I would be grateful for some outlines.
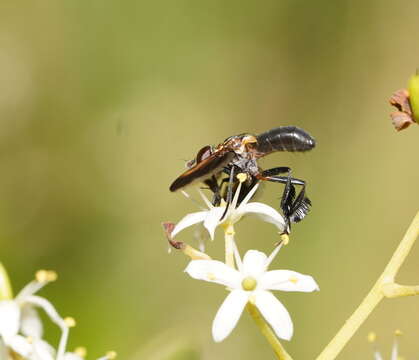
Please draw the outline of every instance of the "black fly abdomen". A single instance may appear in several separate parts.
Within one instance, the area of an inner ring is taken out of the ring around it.
[[[276,128],[270,130],[257,136],[257,144],[256,149],[260,157],[276,151],[301,152],[310,150],[315,147],[315,141],[313,137],[300,128],[293,126],[285,126]]]

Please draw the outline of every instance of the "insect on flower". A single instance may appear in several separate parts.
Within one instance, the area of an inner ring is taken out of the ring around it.
[[[284,166],[263,170],[258,166],[257,159],[278,151],[299,152],[305,152],[315,147],[315,141],[313,137],[303,130],[294,126],[284,126],[275,128],[258,135],[242,134],[229,137],[216,147],[208,145],[199,150],[195,158],[187,163],[187,170],[176,179],[170,186],[170,191],[176,191],[196,182],[202,182],[214,193],[212,204],[218,206],[223,198],[227,203],[226,210],[222,217],[224,217],[232,200],[234,190],[238,185],[238,181],[235,175],[242,173],[247,174],[247,179],[243,186],[239,199],[239,203],[259,180],[281,183],[285,185],[280,205],[287,222],[285,232],[289,233],[291,223],[301,221],[307,214],[312,203],[305,194],[305,181],[291,176],[291,169]],[[294,184],[302,187],[297,196]],[[279,174],[287,174],[283,177]],[[229,175],[223,178],[225,174]]]

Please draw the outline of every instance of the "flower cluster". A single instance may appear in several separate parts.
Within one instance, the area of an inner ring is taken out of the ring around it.
[[[193,213],[187,215],[176,224],[170,223],[163,223],[170,245],[181,250],[192,259],[184,271],[193,278],[219,284],[225,286],[229,293],[216,314],[212,327],[213,341],[220,342],[229,335],[236,325],[246,307],[255,307],[259,313],[268,324],[278,338],[290,340],[293,334],[293,323],[287,310],[283,305],[271,292],[272,290],[306,292],[311,292],[319,290],[318,286],[313,277],[289,270],[278,270],[268,271],[269,266],[277,255],[282,246],[288,242],[288,236],[283,234],[286,222],[280,213],[273,208],[265,204],[257,202],[249,202],[259,186],[258,183],[249,191],[241,202],[238,200],[244,179],[237,176],[240,182],[234,195],[232,202],[228,206],[224,201],[218,206],[213,206],[200,189],[198,190],[208,209]],[[277,243],[272,253],[268,257],[265,253],[255,250],[248,250],[242,259],[239,253],[234,237],[235,233],[234,227],[245,215],[255,215],[276,227],[281,235],[281,241]],[[175,241],[174,237],[187,227],[202,223],[213,240],[216,228],[220,226],[224,229],[226,253],[225,262],[214,260],[208,255],[182,242]]]
[[[0,262],[0,359],[5,360],[23,359],[32,360],[83,360],[86,353],[85,348],[78,348],[73,352],[66,351],[66,347],[70,328],[75,326],[75,320],[70,317],[63,318],[58,313],[50,302],[46,299],[35,294],[47,284],[56,280],[57,275],[54,271],[41,270],[36,273],[35,279],[28,284],[13,298],[11,288],[7,274]],[[60,328],[61,335],[57,350],[43,339],[43,325],[37,311],[37,308],[44,310],[50,320]],[[116,353],[110,352],[98,360],[110,360],[115,358]]]

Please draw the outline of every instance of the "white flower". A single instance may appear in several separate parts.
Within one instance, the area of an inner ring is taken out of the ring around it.
[[[396,330],[395,332],[395,336],[392,348],[390,360],[398,360],[402,358],[399,355],[398,344],[397,337],[398,337],[403,334],[400,330]],[[374,360],[382,360],[384,359],[381,354],[378,350],[374,350]],[[368,341],[372,343],[374,343],[376,339],[376,334],[372,332],[368,334]]]
[[[14,299],[0,300],[0,338],[5,346],[26,359],[33,360],[53,360],[55,357],[55,349],[42,339],[43,331],[43,326],[35,308],[36,307],[42,308],[53,322],[57,324],[62,330],[62,335],[60,345],[63,353],[68,334],[68,327],[64,319],[61,318],[51,303],[45,299],[34,294],[49,282],[55,280],[56,273],[42,270],[37,272],[36,279],[23,288],[19,294]],[[62,356],[58,350],[59,357]]]
[[[269,290],[311,292],[319,289],[317,284],[312,277],[288,270],[267,271],[268,266],[279,250],[279,245],[268,258],[264,253],[254,250],[247,251],[242,262],[236,251],[236,260],[239,270],[234,269],[219,261],[213,260],[192,260],[185,270],[193,278],[216,283],[226,286],[230,292],[219,309],[213,322],[212,331],[213,338],[217,343],[223,340],[229,335],[236,325],[244,309],[248,302],[254,304],[267,322],[272,328],[278,337],[289,341],[293,334],[293,323],[287,310]]]
[[[220,225],[233,225],[239,221],[243,216],[249,214],[258,216],[263,220],[276,226],[280,232],[283,232],[285,228],[285,221],[281,214],[273,208],[265,204],[258,202],[249,202],[249,201],[256,191],[259,185],[257,183],[246,196],[241,203],[237,206],[238,199],[241,188],[241,183],[240,182],[237,190],[225,216],[221,219],[225,211],[226,206],[225,202],[220,206],[215,207],[211,203],[199,189],[200,194],[208,208],[208,210],[201,211],[189,214],[179,221],[170,236],[175,237],[179,232],[188,227],[202,222],[204,226],[208,231],[212,240],[213,240],[216,227]]]

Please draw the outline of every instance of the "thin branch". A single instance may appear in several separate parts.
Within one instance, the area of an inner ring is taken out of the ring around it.
[[[382,288],[382,291],[385,297],[390,298],[394,298],[408,296],[419,295],[419,285],[412,286],[402,285],[396,283],[392,283],[390,284],[384,284]]]
[[[336,358],[361,325],[368,317],[373,310],[384,297],[386,288],[390,285],[394,284],[394,279],[398,271],[405,260],[419,234],[419,211],[412,222],[403,238],[383,272],[373,287],[359,306],[317,358],[317,360],[331,360]]]
[[[278,360],[292,360],[291,356],[288,354],[279,341],[277,337],[271,328],[266,322],[259,312],[255,305],[248,303],[247,305],[247,309],[249,313],[252,317],[262,333],[266,338],[271,346]]]

